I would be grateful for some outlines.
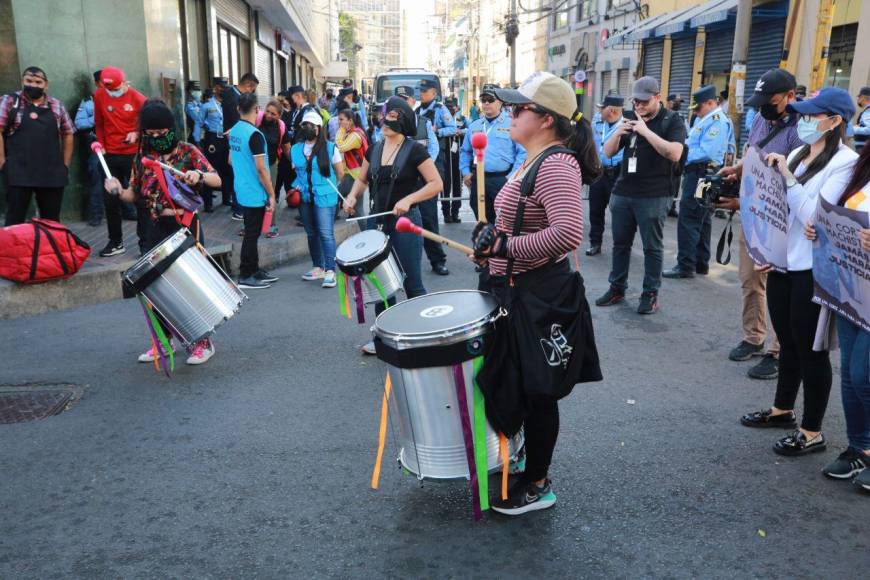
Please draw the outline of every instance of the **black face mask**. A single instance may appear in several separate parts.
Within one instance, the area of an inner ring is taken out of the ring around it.
[[[398,134],[402,134],[403,130],[403,125],[400,120],[384,120],[383,125]]]
[[[774,105],[767,103],[760,107],[759,112],[763,118],[769,121],[774,121],[779,119],[782,117],[782,113],[779,112],[776,105]]]
[[[677,102],[674,102],[672,106],[672,110],[675,111],[679,111],[681,108],[681,103]]]
[[[170,130],[164,135],[157,137],[146,136],[146,145],[155,151],[160,154],[165,154],[174,150],[178,143],[178,139],[174,131]]]
[[[33,100],[41,98],[45,94],[44,88],[40,87],[32,86],[24,86],[23,89],[24,94],[29,98],[27,99]]]
[[[300,127],[299,132],[299,138],[305,141],[309,141],[315,139],[316,135],[314,130],[310,128],[304,127]]]

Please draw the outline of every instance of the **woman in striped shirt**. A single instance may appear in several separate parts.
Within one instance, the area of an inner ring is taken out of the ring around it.
[[[577,112],[574,92],[566,82],[548,73],[535,73],[516,90],[496,90],[497,97],[506,104],[513,104],[511,138],[526,149],[528,158],[495,199],[496,224],[479,223],[473,233],[476,263],[485,268],[481,276],[481,289],[491,291],[508,313],[507,324],[498,324],[491,351],[477,379],[486,397],[490,420],[506,435],[518,430],[520,421],[524,428],[526,456],[525,474],[511,488],[507,500],[497,499],[490,504],[497,511],[512,516],[552,506],[556,499],[547,476],[559,429],[558,399],[566,396],[577,382],[602,380],[589,310],[580,273],[572,272],[566,256],[580,245],[583,231],[582,180],[594,181],[601,171],[589,123]],[[513,408],[504,414],[497,410],[507,394]]]

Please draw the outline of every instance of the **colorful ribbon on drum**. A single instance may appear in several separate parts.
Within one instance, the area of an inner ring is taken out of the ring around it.
[[[365,308],[364,297],[362,288],[363,276],[349,276],[343,272],[339,272],[337,279],[337,283],[339,302],[340,315],[343,317],[352,318],[352,313],[350,305],[350,294],[353,294],[355,304],[358,323],[362,325],[365,321]],[[374,273],[364,274],[365,278],[375,289],[383,302],[385,308],[388,308],[388,298],[383,285]]]
[[[162,369],[167,376],[171,378],[171,372],[174,372],[174,353],[169,339],[166,335],[161,325],[154,314],[151,304],[139,293],[138,297],[142,306],[150,336],[151,336],[152,347],[156,355],[153,360],[156,372],[158,372]],[[167,365],[166,356],[168,352],[169,362]]]

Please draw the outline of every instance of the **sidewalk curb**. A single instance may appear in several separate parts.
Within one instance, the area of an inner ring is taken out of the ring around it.
[[[136,258],[122,263],[83,271],[66,280],[61,280],[32,285],[20,284],[0,279],[0,319],[10,319],[108,302],[122,297],[120,279],[121,273],[135,263]],[[260,264],[265,270],[308,256],[307,237],[300,232],[270,240],[261,240],[259,247]],[[339,221],[335,227],[337,245],[358,231],[357,225]],[[238,271],[241,241],[231,243],[230,261],[234,274]],[[88,260],[100,259],[93,254]],[[216,246],[226,246],[222,243]]]

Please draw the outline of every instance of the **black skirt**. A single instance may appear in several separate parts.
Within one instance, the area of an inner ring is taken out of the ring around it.
[[[566,259],[514,276],[514,286],[510,286],[506,277],[490,276],[485,272],[481,275],[480,290],[491,292],[508,314],[497,321],[495,335],[477,378],[486,403],[487,417],[494,428],[508,436],[514,435],[521,427],[531,401],[542,399],[558,400],[570,394],[576,384],[602,380],[590,309],[586,298],[582,275],[571,270]]]

